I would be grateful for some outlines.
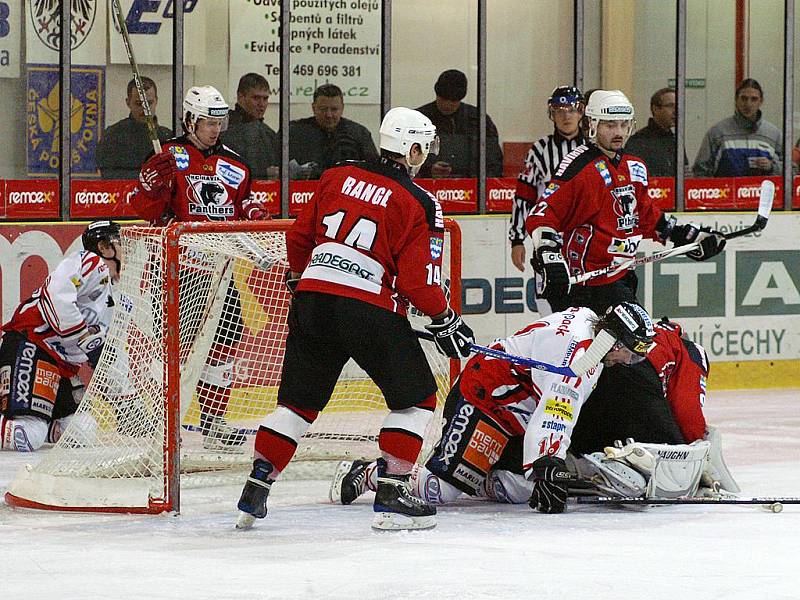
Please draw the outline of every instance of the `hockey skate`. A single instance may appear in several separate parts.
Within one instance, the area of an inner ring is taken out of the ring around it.
[[[246,437],[243,433],[228,424],[223,416],[218,416],[205,414],[201,414],[201,424],[200,428],[203,435],[203,447],[208,450],[230,450],[235,449],[244,444]]]
[[[329,492],[329,497],[332,503],[346,505],[350,504],[367,490],[367,468],[370,464],[370,461],[355,460],[353,461],[341,461],[338,465],[331,484]]]
[[[378,459],[378,471],[377,490],[373,508],[375,514],[371,528],[382,530],[408,530],[433,528],[436,524],[435,517],[436,511],[435,507],[412,495],[409,480],[411,475],[391,475],[386,473],[386,462],[382,459]]]
[[[240,512],[236,524],[237,529],[250,529],[256,520],[263,518],[267,515],[267,500],[272,483],[269,477],[274,467],[268,462],[262,459],[256,459],[253,464],[253,468],[246,482],[237,506]]]

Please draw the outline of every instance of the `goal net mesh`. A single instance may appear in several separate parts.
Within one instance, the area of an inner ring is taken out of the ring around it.
[[[179,464],[182,485],[206,485],[225,480],[224,475],[250,469],[254,436],[261,422],[275,407],[282,364],[290,297],[283,278],[287,267],[284,233],[290,223],[272,222],[265,231],[220,231],[196,233],[189,227],[177,237],[177,268],[167,260],[168,239],[165,228],[123,227],[122,244],[123,266],[119,283],[114,286],[115,310],[101,358],[78,410],[56,446],[36,465],[28,468],[12,483],[11,494],[37,504],[59,507],[155,507],[167,505],[167,482]],[[294,459],[302,462],[378,456],[377,435],[387,411],[381,392],[352,360],[345,367],[329,403],[301,441]],[[437,353],[432,343],[421,341],[438,384],[438,408],[425,437],[424,453],[438,440],[441,410],[451,383],[451,361]],[[179,378],[168,375],[179,371],[180,436],[171,435],[169,401]],[[446,240],[442,282],[450,285],[450,257],[459,252]],[[418,330],[430,320],[412,309],[409,318]],[[168,269],[177,269],[177,285],[164,284]],[[177,318],[167,319],[167,307],[174,309]]]

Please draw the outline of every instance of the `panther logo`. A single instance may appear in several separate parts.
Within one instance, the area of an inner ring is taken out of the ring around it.
[[[222,221],[235,217],[235,207],[230,200],[227,188],[212,176],[198,176],[192,175],[187,178],[191,186],[186,190],[189,198],[189,213],[195,215],[205,215],[208,219]]]

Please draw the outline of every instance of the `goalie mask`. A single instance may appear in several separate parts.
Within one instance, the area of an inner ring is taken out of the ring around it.
[[[202,119],[219,119],[222,123],[222,132],[227,128],[228,120],[229,106],[220,92],[212,86],[194,86],[189,89],[183,101],[183,110],[184,116],[182,122],[185,132],[194,133],[198,121]]]
[[[633,106],[623,92],[619,90],[597,90],[592,93],[586,106],[584,115],[587,139],[593,144],[597,144],[597,128],[600,121],[625,121],[626,125],[623,143],[623,147],[635,129],[635,115]]]
[[[436,134],[436,128],[428,118],[418,111],[402,107],[396,107],[387,112],[381,124],[380,131],[380,148],[404,157],[408,165],[409,172],[413,178],[430,153],[439,154],[439,140]],[[419,144],[422,157],[416,163],[412,161],[411,152],[414,144]]]
[[[601,318],[598,324],[600,328],[611,334],[616,340],[615,348],[623,346],[633,355],[630,364],[643,361],[654,344],[655,333],[652,320],[647,312],[640,305],[630,302],[622,302],[609,308],[605,315]]]

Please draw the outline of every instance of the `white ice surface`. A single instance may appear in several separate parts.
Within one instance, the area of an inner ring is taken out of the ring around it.
[[[502,506],[467,500],[440,510],[436,529],[422,532],[374,533],[370,528],[371,498],[363,497],[350,507],[332,506],[326,502],[327,481],[284,481],[273,486],[268,517],[247,533],[233,530],[240,486],[184,491],[181,516],[142,516],[51,513],[13,509],[0,502],[0,599],[295,599],[451,598],[460,600],[512,598],[690,600],[800,600],[800,505],[786,506],[781,514],[772,514],[756,506],[680,506],[635,510],[572,506],[562,515],[540,515],[526,506]],[[800,391],[765,391],[712,393],[707,406],[708,420],[722,430],[728,463],[746,494],[800,496]],[[0,488],[4,489],[16,470],[36,456],[0,454]]]

